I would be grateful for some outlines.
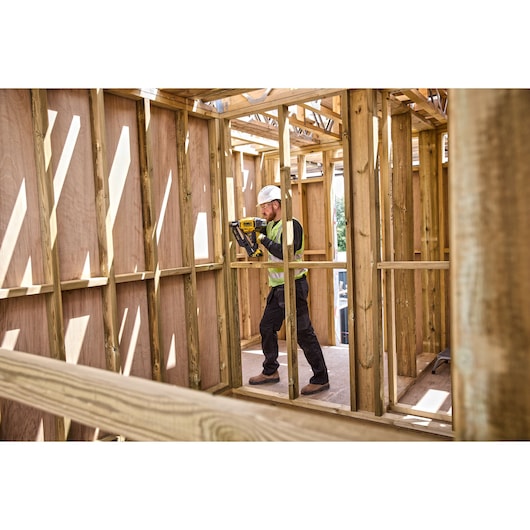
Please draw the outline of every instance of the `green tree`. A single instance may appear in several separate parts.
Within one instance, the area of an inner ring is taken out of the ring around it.
[[[337,245],[337,251],[346,251],[346,226],[344,206],[344,198],[342,197],[337,198],[335,203],[336,213],[336,223]]]

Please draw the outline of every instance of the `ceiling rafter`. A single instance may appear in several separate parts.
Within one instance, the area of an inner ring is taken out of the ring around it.
[[[290,110],[290,135],[293,148],[320,147],[341,140],[343,128],[340,112],[340,99],[333,97],[343,95],[347,89],[336,88],[332,89],[244,88],[167,88],[165,89],[142,89],[120,90],[121,93],[127,92],[128,96],[138,98],[146,97],[155,103],[169,108],[182,109],[199,116],[226,118],[231,121],[233,145],[260,152],[275,150],[278,139],[277,114],[279,106],[288,106]],[[413,132],[447,126],[447,89],[388,88],[394,114],[406,110],[411,112]]]

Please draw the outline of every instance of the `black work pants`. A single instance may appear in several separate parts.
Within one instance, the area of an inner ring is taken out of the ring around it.
[[[296,292],[297,340],[314,374],[310,379],[310,383],[317,384],[323,384],[328,382],[328,373],[321,347],[315,333],[310,319],[307,301],[309,286],[305,276],[295,281]],[[263,365],[263,374],[272,375],[279,367],[278,358],[278,339],[277,334],[285,318],[285,308],[284,285],[272,287],[268,295],[266,306],[260,324],[260,331],[262,339],[262,348],[265,358]]]

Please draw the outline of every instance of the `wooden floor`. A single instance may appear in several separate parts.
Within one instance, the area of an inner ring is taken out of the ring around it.
[[[417,356],[418,378],[398,377],[397,382],[398,403],[415,410],[420,417],[423,411],[431,414],[442,413],[451,414],[451,388],[450,365],[445,362],[437,367],[436,373],[432,374],[435,358],[434,354],[421,354]],[[330,389],[306,398],[350,407],[349,362],[348,345],[340,346],[324,346],[323,350],[328,370],[330,381]],[[248,385],[248,378],[261,372],[264,359],[260,344],[245,347],[242,352],[243,385],[250,389],[265,389],[288,397],[288,380],[287,351],[285,341],[279,341],[280,350],[279,363],[280,382],[276,384],[261,385],[257,387]],[[298,349],[299,383],[300,388],[307,384],[312,373],[302,351]],[[385,400],[388,401],[388,377],[385,369]]]

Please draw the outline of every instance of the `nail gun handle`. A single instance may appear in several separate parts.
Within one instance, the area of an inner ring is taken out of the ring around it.
[[[256,238],[256,232],[254,231],[246,232],[240,228],[240,221],[232,221],[230,225],[235,238],[238,244],[245,249],[249,257],[259,257],[263,255],[263,252],[259,249],[258,244]]]

